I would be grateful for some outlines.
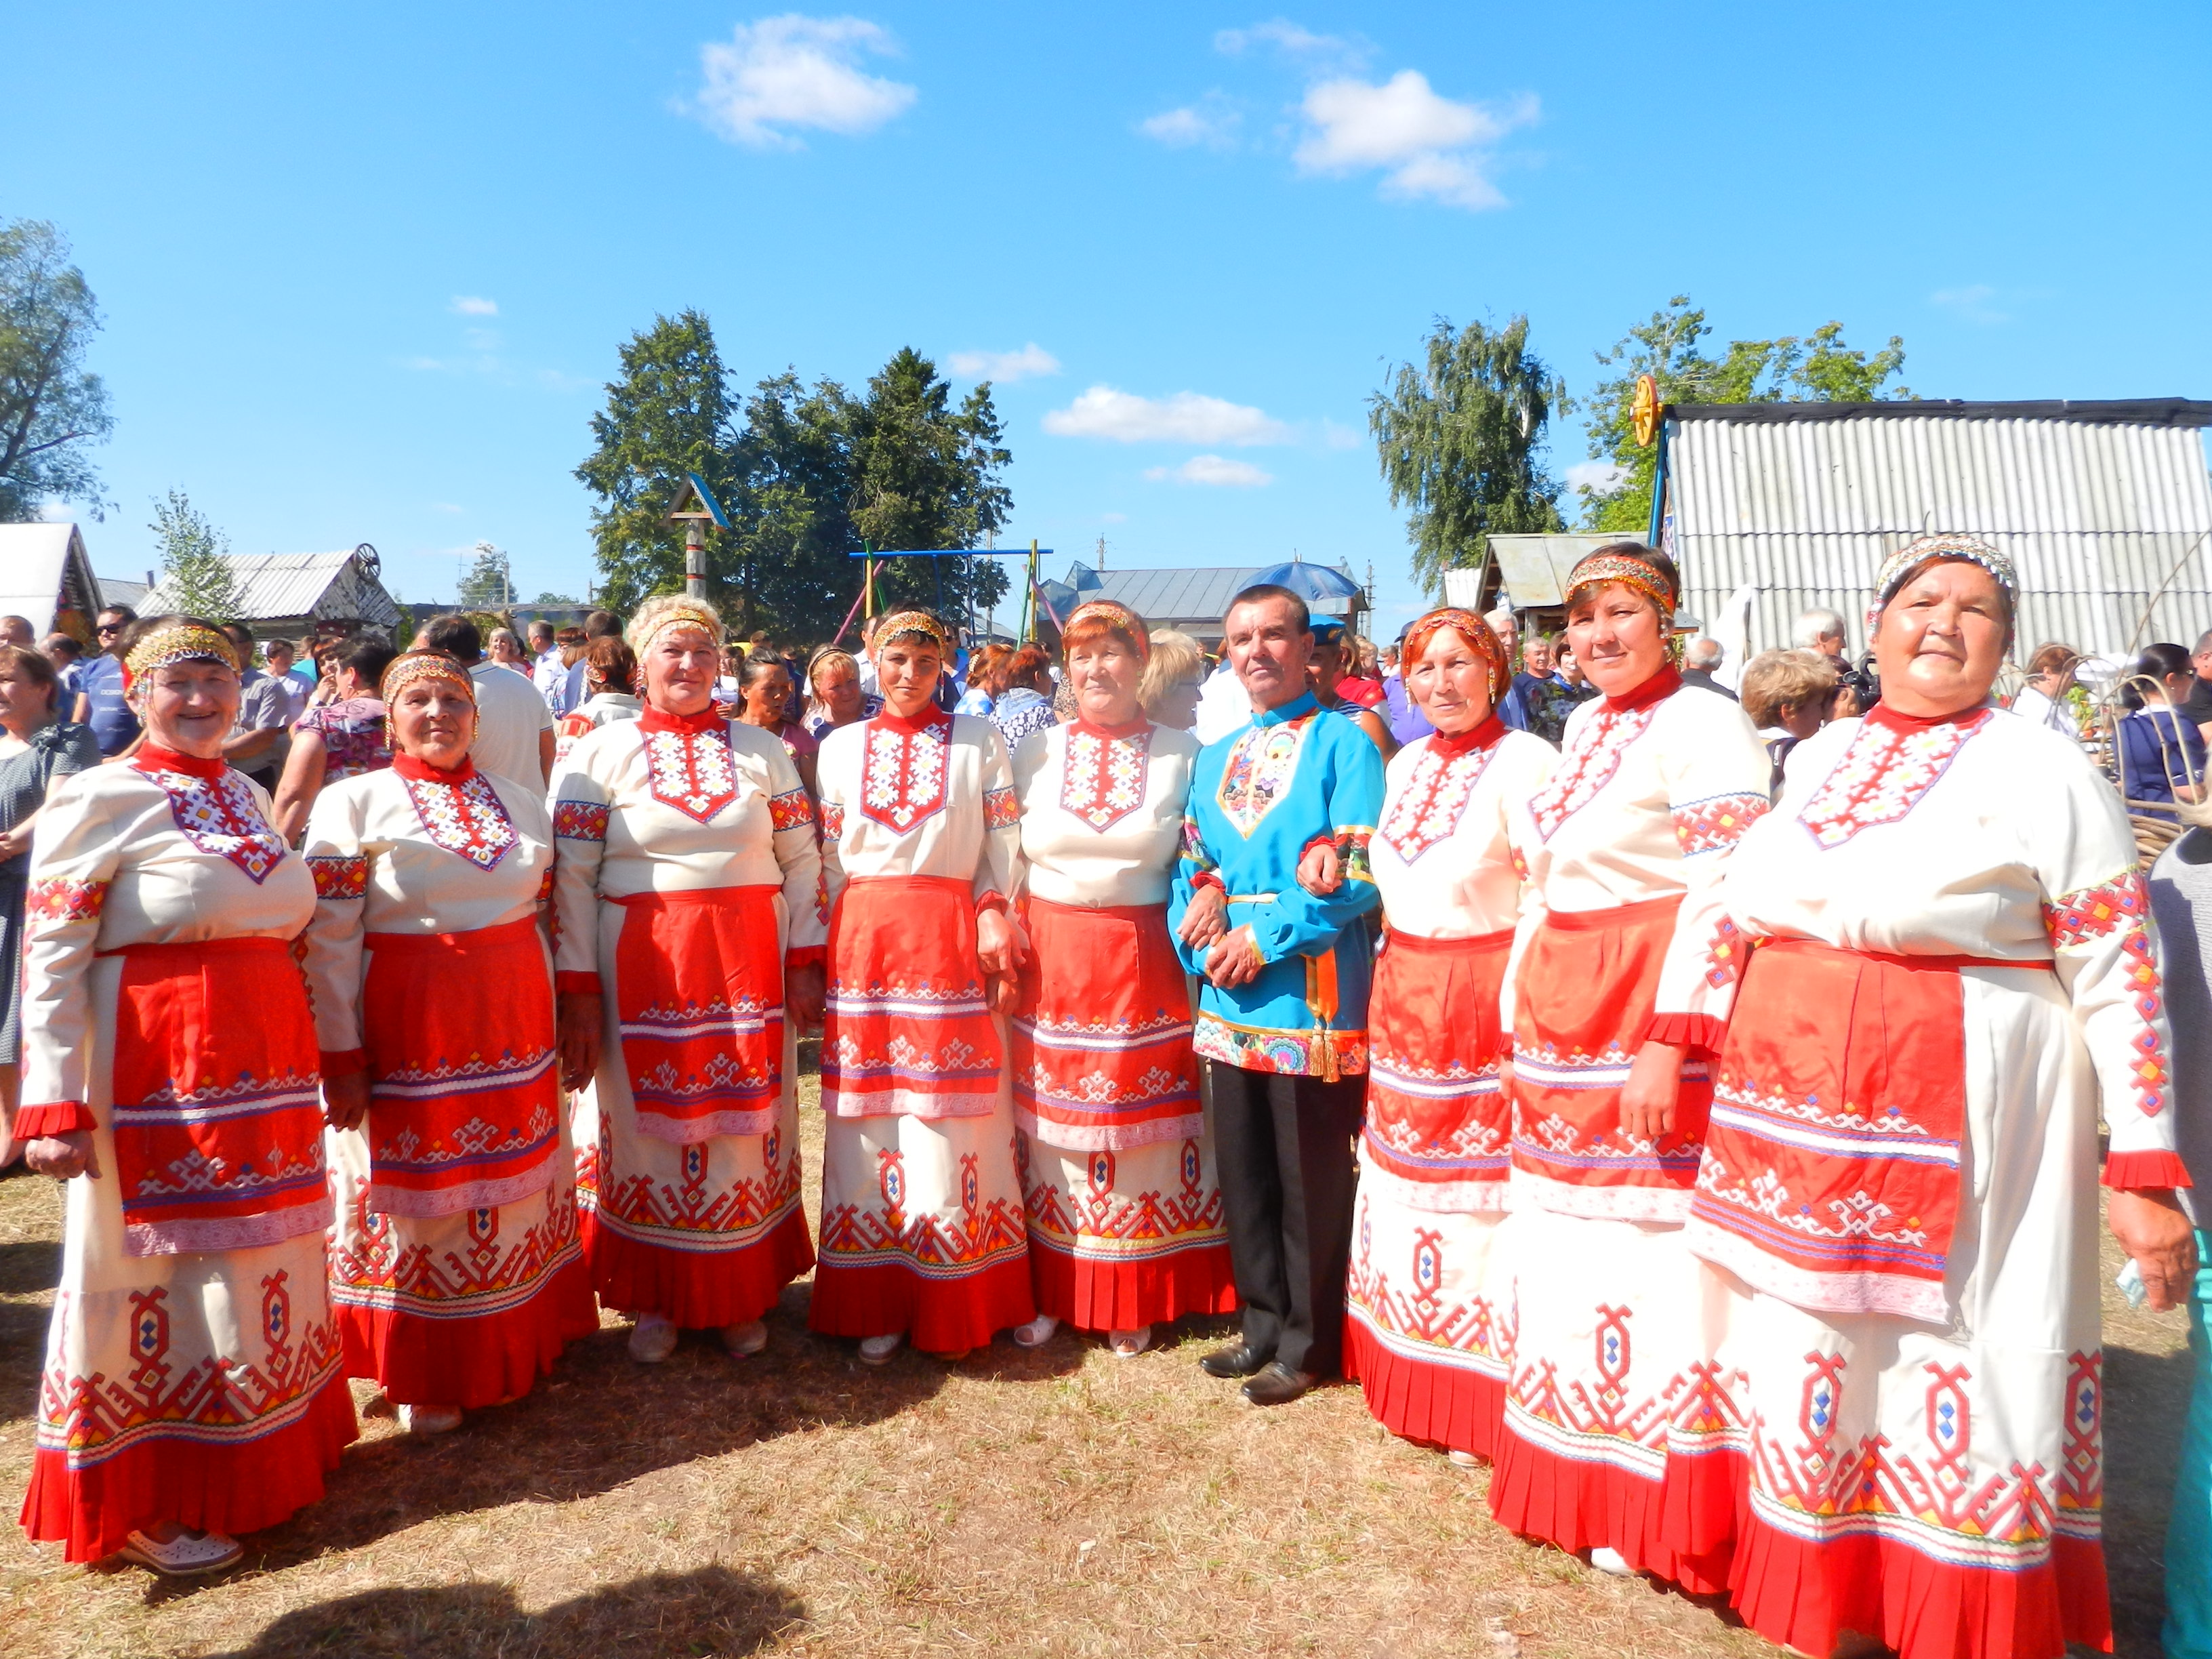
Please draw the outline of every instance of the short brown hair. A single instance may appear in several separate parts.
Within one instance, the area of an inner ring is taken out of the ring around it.
[[[2063,671],[2081,660],[2081,654],[2069,646],[2057,642],[2047,642],[2038,647],[2030,658],[2027,666],[2029,673],[2039,675]]]
[[[59,713],[59,678],[54,665],[42,652],[33,647],[0,645],[0,671],[12,669],[18,677],[46,688],[50,708]]]
[[[1743,670],[1739,686],[1741,706],[1755,726],[1763,728],[1777,726],[1784,706],[1803,707],[1833,694],[1838,684],[1838,674],[1831,660],[1814,650],[1798,648],[1763,652],[1752,659]]]
[[[586,682],[595,682],[605,692],[629,695],[635,694],[637,659],[635,653],[624,641],[613,635],[602,635],[592,641],[585,655]]]
[[[1048,695],[1053,690],[1048,654],[1036,645],[1025,645],[1012,653],[1003,672],[1003,690],[1021,686]]]

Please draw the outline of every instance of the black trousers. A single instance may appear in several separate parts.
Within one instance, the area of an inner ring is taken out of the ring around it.
[[[1205,1063],[1234,1281],[1243,1306],[1243,1334],[1249,1345],[1302,1371],[1326,1376],[1340,1371],[1356,1177],[1354,1144],[1364,1108],[1365,1079],[1355,1077],[1335,1081],[1245,1070],[1207,1059]]]

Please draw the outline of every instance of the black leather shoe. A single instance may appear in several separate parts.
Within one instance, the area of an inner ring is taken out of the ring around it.
[[[1245,1383],[1241,1391],[1246,1400],[1255,1406],[1273,1406],[1294,1401],[1310,1390],[1316,1380],[1315,1376],[1294,1369],[1279,1360],[1272,1361]]]
[[[1200,1367],[1210,1376],[1224,1380],[1252,1376],[1269,1364],[1271,1356],[1256,1349],[1249,1343],[1241,1342],[1218,1349],[1202,1357],[1199,1362]]]

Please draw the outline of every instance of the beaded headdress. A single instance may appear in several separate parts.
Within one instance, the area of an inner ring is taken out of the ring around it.
[[[1658,607],[1662,622],[1670,623],[1679,599],[1673,584],[1658,567],[1618,546],[1596,550],[1577,562],[1569,577],[1564,599],[1571,606],[1586,591],[1611,582],[1624,585],[1652,601]]]
[[[476,699],[476,684],[465,667],[447,653],[428,650],[407,652],[394,659],[382,676],[379,696],[388,707],[406,686],[426,679],[441,679],[457,685],[473,703]]]
[[[125,667],[134,680],[156,668],[191,660],[214,660],[239,672],[241,666],[236,647],[226,635],[216,630],[194,623],[155,629],[139,641],[127,654]]]
[[[1135,648],[1141,661],[1149,661],[1151,647],[1147,628],[1142,619],[1129,608],[1115,601],[1102,599],[1085,602],[1072,611],[1061,630],[1063,641],[1083,624],[1097,622],[1127,637]]]
[[[1406,632],[1401,647],[1401,673],[1408,677],[1437,633],[1448,628],[1460,633],[1486,665],[1491,699],[1494,707],[1503,700],[1512,677],[1500,641],[1484,619],[1463,609],[1448,606],[1433,610],[1418,619]]]
[[[1896,550],[1885,559],[1877,574],[1875,596],[1865,617],[1870,633],[1884,609],[1907,581],[1930,563],[1944,560],[1958,560],[1973,562],[1986,569],[2005,591],[2008,600],[2017,605],[2018,575],[2012,559],[1999,549],[1974,537],[1957,533],[1921,537]]]
[[[933,641],[942,653],[948,648],[949,643],[943,624],[927,612],[917,609],[888,614],[881,619],[872,638],[877,647],[888,645],[902,635],[917,636]]]
[[[696,628],[704,632],[719,645],[721,640],[721,625],[713,613],[696,605],[678,605],[653,616],[636,646],[641,655],[662,633],[678,627]]]

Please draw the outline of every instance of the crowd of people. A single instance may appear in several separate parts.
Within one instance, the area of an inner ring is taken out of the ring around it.
[[[2149,1305],[2191,1308],[2199,1374],[2169,1542],[2170,1652],[2212,1653],[2212,1385],[2191,1176],[2212,1179],[2212,827],[2174,837],[2144,880],[2130,803],[2206,825],[2186,653],[2145,654],[2137,719],[2166,794],[2113,790],[2060,719],[2069,661],[2031,659],[2043,704],[1995,705],[2019,595],[2005,556],[1968,537],[1925,537],[1880,571],[1859,665],[1832,612],[1722,685],[1716,650],[1674,632],[1680,581],[1664,554],[1623,542],[1575,567],[1560,635],[1516,640],[1512,617],[1434,609],[1376,653],[1279,586],[1247,588],[1224,617],[1223,662],[1108,600],[1066,617],[1057,665],[1037,647],[976,650],[921,610],[874,618],[860,652],[729,651],[713,606],[676,596],[526,641],[440,617],[406,648],[345,641],[307,679],[200,618],[103,615],[104,653],[76,666],[79,723],[61,720],[61,670],[28,645],[0,647],[0,872],[23,1070],[11,1128],[34,1170],[66,1182],[66,1250],[43,1370],[26,1529],[67,1554],[199,1573],[319,1497],[357,1428],[347,1378],[371,1379],[418,1435],[520,1397],[611,1308],[647,1365],[694,1330],[750,1360],[785,1285],[813,1271],[808,1324],[871,1364],[1088,1332],[1127,1358],[1183,1316],[1237,1314],[1237,1335],[1199,1364],[1267,1407],[1343,1375],[1392,1433],[1490,1471],[1490,1510],[1515,1533],[1729,1602],[1755,1631],[1802,1652],[2046,1656],[2106,1644],[2097,1194]],[[821,1029],[819,1228],[802,1205],[797,1042]]]

